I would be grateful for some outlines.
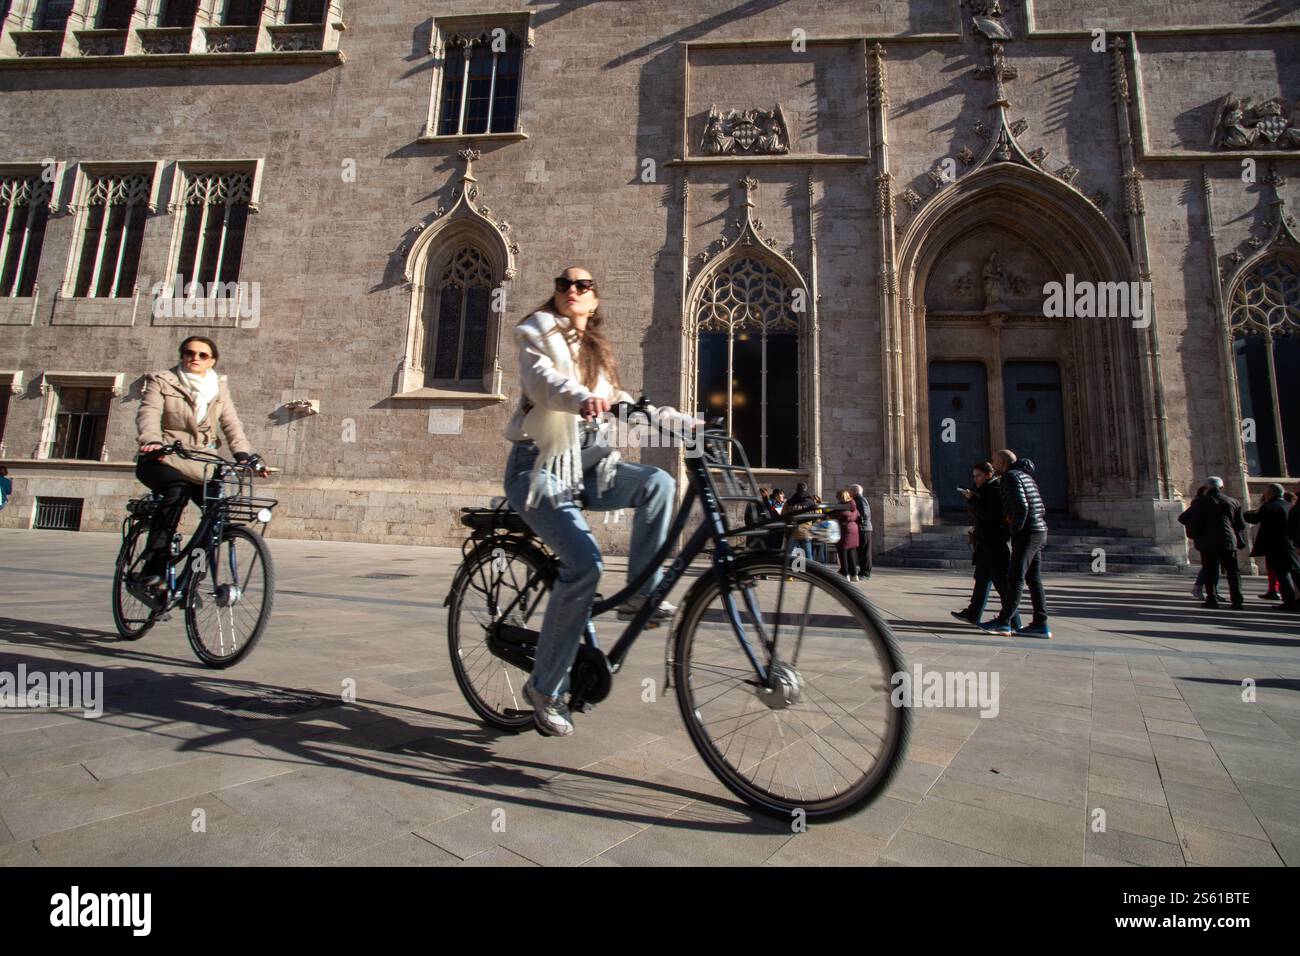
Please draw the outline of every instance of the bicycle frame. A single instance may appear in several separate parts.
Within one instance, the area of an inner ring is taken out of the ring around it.
[[[599,648],[592,620],[630,598],[664,564],[674,543],[684,531],[687,519],[696,500],[702,504],[704,518],[680,552],[663,572],[663,577],[606,655],[612,673],[617,673],[628,653],[661,602],[709,542],[714,545],[710,569],[722,594],[729,622],[760,683],[767,687],[770,675],[747,635],[730,584],[728,567],[736,558],[728,537],[740,534],[760,534],[783,530],[783,559],[785,572],[779,585],[773,632],[769,638],[752,592],[743,588],[745,608],[762,647],[774,658],[779,633],[785,586],[791,567],[791,550],[788,546],[792,524],[784,519],[728,531],[722,503],[708,474],[709,467],[748,472],[748,465],[710,464],[703,455],[687,456],[688,490],[679,507],[665,541],[646,568],[614,595],[592,604],[584,635],[584,642],[595,649]],[[504,617],[533,585],[531,580],[500,614]],[[809,520],[834,508],[806,512]],[[743,496],[730,496],[731,500],[743,500]]]
[[[226,479],[234,466],[214,456],[215,460],[188,455],[195,460],[206,461],[213,465],[213,473],[204,483],[206,491],[199,524],[180,554],[174,559],[169,558],[166,571],[166,597],[154,608],[161,613],[179,605],[195,571],[195,564],[201,561],[200,571],[209,566],[217,554],[223,531],[229,520],[220,503],[226,498]],[[229,552],[229,570],[232,581],[239,582],[239,577],[236,556],[233,547]]]

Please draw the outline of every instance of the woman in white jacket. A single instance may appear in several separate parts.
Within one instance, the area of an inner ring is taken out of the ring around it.
[[[630,541],[629,581],[643,571],[667,537],[675,498],[675,481],[662,469],[621,460],[615,451],[584,468],[579,420],[592,421],[616,403],[635,400],[619,387],[616,361],[604,333],[594,279],[586,269],[573,267],[556,279],[554,296],[517,325],[515,331],[523,396],[505,436],[513,443],[503,480],[509,503],[558,557],[561,569],[542,621],[534,669],[522,692],[534,708],[537,727],[544,735],[569,736],[574,730],[565,702],[569,677],[603,567],[601,553],[574,495],[581,492],[590,511],[636,508]],[[619,619],[630,619],[642,606],[662,575],[656,570],[632,600],[618,609]],[[654,612],[653,621],[669,619],[675,609],[665,602]]]

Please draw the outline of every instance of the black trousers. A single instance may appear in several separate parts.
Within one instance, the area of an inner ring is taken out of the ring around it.
[[[1300,597],[1300,571],[1283,571],[1278,569],[1289,564],[1289,562],[1278,562],[1266,556],[1265,560],[1268,571],[1277,579],[1279,592],[1285,605],[1293,605]]]
[[[845,576],[855,576],[859,573],[857,558],[859,548],[847,548],[842,545],[837,546],[840,568],[840,573]]]
[[[1048,619],[1045,596],[1041,572],[1041,556],[1048,532],[1021,532],[1013,535],[1011,541],[1012,546],[1007,578],[1007,590],[998,619],[1002,623],[1011,623],[1018,616],[1023,588],[1028,583],[1032,606],[1034,624],[1046,624]]]
[[[860,544],[857,550],[858,563],[861,576],[870,577],[873,565],[872,544],[872,530],[859,530]]]
[[[1227,578],[1232,606],[1239,606],[1244,604],[1240,583],[1240,576],[1236,552],[1232,550],[1213,550],[1200,552],[1204,574],[1204,585],[1207,605],[1217,606],[1216,592],[1220,568],[1224,571]]]
[[[153,518],[146,544],[148,556],[142,569],[144,575],[163,574],[169,555],[170,542],[178,526],[187,502],[192,501],[201,508],[203,503],[202,484],[194,482],[169,465],[154,459],[141,459],[136,466],[136,478],[153,492],[162,496],[162,501]]]
[[[974,568],[975,583],[967,610],[971,617],[978,618],[982,616],[985,610],[991,588],[996,590],[1001,603],[1005,605],[1007,601],[1007,577],[1010,559],[1010,549],[1004,543],[991,554],[982,549],[976,554]]]

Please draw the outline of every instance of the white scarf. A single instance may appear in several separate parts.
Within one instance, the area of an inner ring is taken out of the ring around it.
[[[532,509],[545,497],[553,504],[581,491],[584,487],[579,417],[565,412],[553,411],[536,403],[524,417],[524,429],[538,446],[539,454],[532,470],[526,508]],[[569,345],[555,316],[547,312],[537,312],[532,316],[541,332],[541,347],[559,373],[574,380],[579,378],[575,354],[580,345],[575,348]],[[596,464],[598,497],[613,485],[620,454],[612,450]],[[558,480],[559,487],[547,491],[547,472]]]
[[[200,425],[205,421],[209,405],[218,396],[220,386],[219,379],[214,369],[209,368],[205,374],[200,376],[189,373],[179,365],[176,370],[179,379],[182,384],[189,392],[195,403],[195,414],[196,420]]]

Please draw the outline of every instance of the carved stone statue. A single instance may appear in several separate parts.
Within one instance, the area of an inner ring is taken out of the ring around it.
[[[997,252],[993,251],[990,255],[982,270],[982,281],[984,297],[984,311],[995,311],[1004,307],[1001,297],[1004,273],[998,262]]]
[[[722,127],[722,115],[716,106],[712,106],[709,111],[708,118],[701,146],[703,152],[707,155],[724,155],[734,151],[734,141],[732,137],[725,134]]]

